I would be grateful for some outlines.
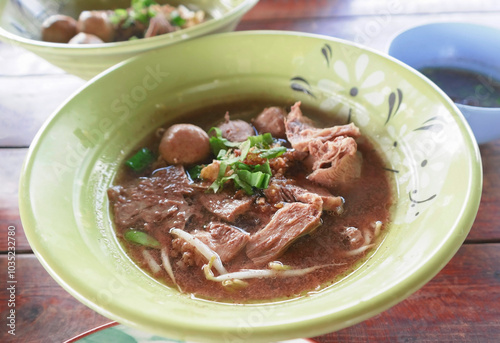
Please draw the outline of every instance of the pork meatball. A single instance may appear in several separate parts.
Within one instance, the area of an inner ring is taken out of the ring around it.
[[[252,126],[248,123],[242,120],[230,120],[228,112],[225,115],[225,121],[218,126],[221,130],[222,137],[223,137],[232,142],[241,142],[245,141],[248,137],[256,135]]]
[[[72,44],[100,44],[104,43],[100,38],[94,35],[82,32],[80,32],[75,36],[67,43]]]
[[[98,37],[104,42],[109,42],[113,41],[115,33],[114,31],[113,24],[110,22],[108,14],[106,11],[84,11],[80,14],[77,26],[78,31],[87,33],[92,34]]]
[[[162,137],[159,147],[159,152],[162,157],[167,163],[172,164],[192,165],[204,162],[210,156],[210,149],[209,138],[206,132],[199,127],[191,124],[175,124],[166,130]]]
[[[77,23],[75,19],[68,16],[62,15],[52,15],[45,20],[42,25],[42,39],[43,41],[59,43],[68,43],[72,37],[77,34]]]
[[[257,130],[260,134],[265,133],[271,133],[272,136],[276,138],[286,138],[285,126],[284,121],[287,114],[283,108],[277,107],[270,107],[264,109],[257,117],[254,121],[253,124]]]

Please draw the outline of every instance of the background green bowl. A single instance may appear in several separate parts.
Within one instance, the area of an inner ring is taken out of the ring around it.
[[[295,33],[257,31],[215,35],[156,50],[119,64],[91,81],[55,113],[34,139],[23,169],[20,184],[20,208],[23,225],[33,251],[54,279],[79,300],[96,311],[123,324],[164,336],[204,342],[238,341],[263,342],[289,338],[314,336],[355,324],[396,304],[420,288],[445,266],[461,245],[470,229],[479,205],[482,183],[481,163],[477,145],[462,115],[441,91],[410,68],[391,58],[353,44],[332,38]],[[262,98],[293,104],[297,99],[307,106],[321,109],[330,115],[354,121],[375,144],[387,161],[387,172],[393,175],[397,185],[391,223],[384,241],[357,270],[337,283],[307,296],[286,301],[239,305],[194,299],[158,283],[137,267],[127,256],[114,235],[106,192],[126,155],[153,129],[187,111],[236,100]]]
[[[259,0],[157,0],[158,3],[181,4],[193,4],[204,10],[212,19],[193,27],[168,34],[145,39],[122,42],[93,45],[73,45],[45,42],[41,41],[41,26],[44,19],[53,14],[62,13],[77,18],[82,10],[121,8],[130,7],[130,0],[0,0],[0,39],[10,43],[18,45],[31,51],[53,64],[72,74],[87,80],[115,64],[143,52],[193,38],[214,33],[232,31],[236,27],[242,16],[256,4]]]

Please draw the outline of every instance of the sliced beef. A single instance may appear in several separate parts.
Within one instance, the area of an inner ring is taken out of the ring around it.
[[[347,125],[335,126],[328,128],[318,128],[314,127],[311,120],[303,115],[300,109],[300,102],[297,102],[292,106],[291,111],[288,115],[285,122],[286,134],[287,138],[294,149],[300,152],[309,151],[309,144],[316,141],[325,142],[340,136],[347,136],[356,138],[360,136],[360,130],[352,123]]]
[[[242,250],[249,240],[249,234],[233,226],[222,223],[215,223],[211,222],[207,227],[206,231],[198,230],[192,234],[213,249],[220,256],[223,263],[229,262]]]
[[[221,192],[223,193],[211,194],[205,193],[200,196],[200,202],[208,211],[229,222],[234,222],[238,216],[244,213],[249,210],[253,201],[253,197],[244,196],[240,199],[235,198],[227,192]]]
[[[357,145],[353,138],[349,137],[338,137],[333,140],[324,143],[318,142],[312,142],[310,145],[310,157],[312,160],[312,173],[308,175],[308,179],[322,185],[329,187],[338,186],[342,184],[346,184],[359,177],[361,173],[362,157],[357,151]]]
[[[327,190],[311,183],[306,180],[299,186],[287,183],[286,180],[273,180],[268,188],[264,192],[265,195],[269,202],[273,203],[286,202],[300,202],[312,204],[316,204],[321,210],[338,212],[339,208],[342,208],[344,202],[342,197],[334,196]]]
[[[270,222],[261,230],[251,236],[246,248],[246,254],[255,264],[260,265],[273,261],[277,258],[299,237],[312,231],[317,228],[320,224],[321,211],[314,205],[297,202],[286,205],[275,213]]]
[[[191,215],[189,207],[182,194],[189,194],[192,190],[190,187],[183,168],[178,166],[164,168],[154,173],[153,177],[141,179],[137,184],[125,187],[121,186],[117,186],[113,187],[108,190],[108,196],[113,206],[115,223],[122,228],[144,226],[144,229],[148,229],[148,223],[165,226],[167,230],[173,227],[182,229]]]
[[[242,120],[230,120],[229,113],[225,113],[225,121],[218,126],[221,130],[222,137],[223,137],[230,141],[235,142],[241,142],[245,141],[249,137],[255,135],[255,131],[250,124]]]
[[[285,110],[280,107],[270,107],[265,109],[254,119],[253,124],[257,130],[260,134],[267,133],[271,133],[272,136],[276,138],[286,138],[286,135],[284,122],[286,114]]]
[[[186,194],[190,194],[194,191],[192,185],[187,177],[186,173],[184,169],[181,165],[174,165],[163,168],[154,171],[151,179],[153,179],[161,186],[165,192],[173,193]]]
[[[326,189],[311,183],[301,183],[300,186],[304,188],[308,191],[316,194],[321,197],[323,203],[322,208],[326,211],[332,211],[337,212],[342,211],[344,200],[341,196],[334,196]]]

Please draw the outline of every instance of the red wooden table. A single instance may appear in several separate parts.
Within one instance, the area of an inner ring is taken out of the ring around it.
[[[0,342],[59,342],[110,321],[77,301],[53,281],[34,256],[25,237],[19,216],[17,191],[20,168],[30,143],[43,121],[72,93],[85,83],[82,79],[67,74],[28,52],[0,42],[0,275]],[[480,146],[484,171],[484,187],[479,212],[467,240],[452,260],[432,281],[406,300],[376,317],[349,328],[315,338],[319,342],[500,342],[500,140]],[[329,35],[351,40],[385,52],[390,41],[399,31],[419,24],[438,21],[464,21],[500,27],[500,1],[435,0],[261,0],[259,4],[245,16],[237,29],[242,30],[260,29],[291,30]],[[16,336],[7,333],[9,292],[7,288],[8,256],[8,231],[15,232],[16,248]]]

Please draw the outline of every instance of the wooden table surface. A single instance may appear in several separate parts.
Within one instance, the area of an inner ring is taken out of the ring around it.
[[[82,79],[67,74],[34,55],[20,48],[0,43],[0,272],[2,276],[0,290],[0,342],[60,342],[110,321],[77,301],[58,285],[42,267],[33,254],[25,237],[19,216],[17,191],[20,169],[31,141],[44,120],[71,94],[85,83]],[[314,338],[319,342],[500,342],[500,140],[480,146],[484,171],[484,186],[479,212],[467,240],[449,264],[428,284],[407,299],[382,314],[349,328]],[[276,30],[292,30],[329,35],[355,41],[385,52],[390,41],[400,31],[419,24],[438,21],[464,21],[500,27],[500,1],[439,0],[262,0],[243,19],[237,30],[265,29]],[[16,248],[16,336],[7,334],[8,298],[7,282],[8,254],[8,231],[15,232]]]

